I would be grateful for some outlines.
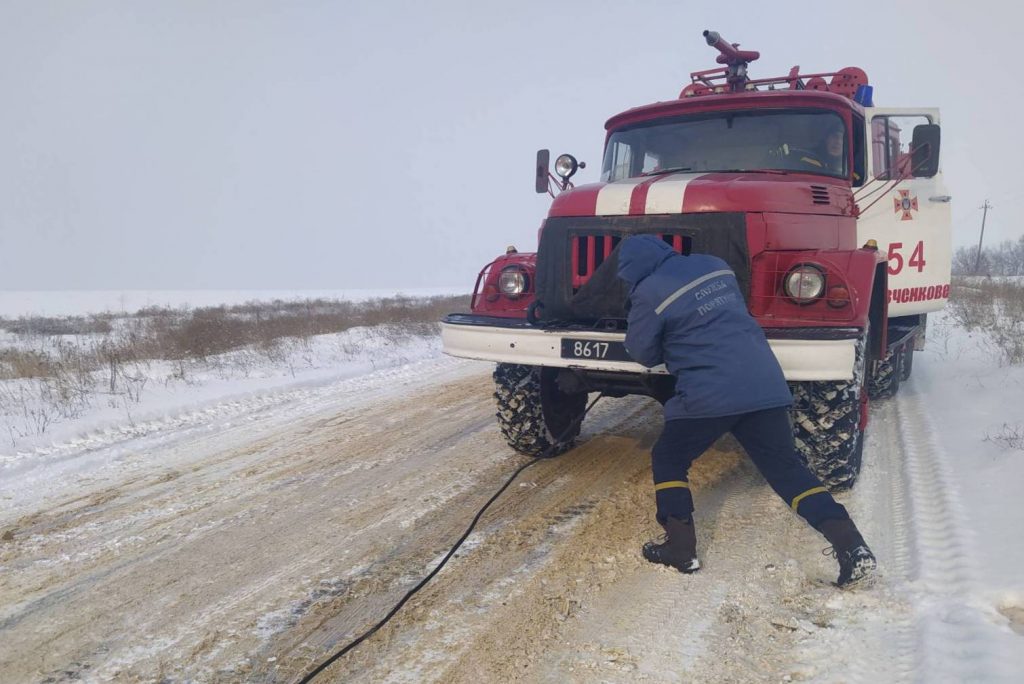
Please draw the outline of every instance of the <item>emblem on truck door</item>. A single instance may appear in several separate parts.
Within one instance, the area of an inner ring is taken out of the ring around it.
[[[913,211],[918,211],[918,201],[917,197],[912,197],[909,190],[898,190],[898,196],[894,198],[894,210],[897,214],[902,211],[901,221],[913,220]]]

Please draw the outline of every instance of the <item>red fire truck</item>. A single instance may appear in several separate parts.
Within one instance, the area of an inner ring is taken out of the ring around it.
[[[562,452],[572,445],[588,393],[599,391],[612,396],[643,394],[665,401],[674,388],[664,368],[647,369],[631,360],[624,348],[626,290],[616,276],[617,246],[625,236],[654,233],[680,253],[711,253],[725,260],[735,272],[753,318],[762,326],[794,394],[793,427],[799,451],[824,482],[834,490],[851,486],[859,473],[870,398],[890,397],[911,374],[914,351],[923,348],[927,314],[942,308],[948,298],[951,260],[950,206],[939,168],[940,134],[938,110],[877,108],[865,72],[853,66],[828,73],[802,74],[796,66],[785,76],[752,80],[746,68],[760,56],[705,30],[706,42],[719,51],[717,68],[694,72],[677,99],[632,108],[608,119],[600,182],[575,187],[570,179],[583,165],[570,155],[559,156],[552,176],[546,149],[538,153],[536,190],[554,197],[533,253],[509,249],[478,272],[470,314],[451,314],[441,323],[445,351],[453,356],[494,361],[499,426],[511,447],[533,456]]]

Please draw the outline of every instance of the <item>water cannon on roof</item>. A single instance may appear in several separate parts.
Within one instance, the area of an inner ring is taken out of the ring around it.
[[[750,62],[757,60],[760,56],[760,52],[747,50],[739,50],[739,43],[730,44],[716,31],[704,30],[703,35],[708,45],[717,49],[720,53],[716,60],[720,64],[726,65],[726,80],[733,92],[742,91],[747,81],[747,67]]]
[[[758,51],[739,49],[739,43],[729,43],[717,31],[705,30],[703,35],[708,45],[718,50],[717,63],[724,66],[713,69],[691,72],[691,82],[680,92],[680,98],[716,94],[738,93],[751,91],[784,89],[795,90],[820,90],[845,96],[867,107],[872,106],[872,90],[865,72],[857,67],[846,67],[835,72],[807,74],[799,74],[799,66],[794,66],[786,76],[757,79],[749,79],[747,72],[748,65],[761,57]]]

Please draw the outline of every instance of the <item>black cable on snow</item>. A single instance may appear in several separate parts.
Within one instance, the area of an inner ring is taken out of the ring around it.
[[[482,516],[488,509],[523,471],[549,455],[558,445],[564,436],[570,433],[577,426],[604,395],[600,393],[541,456],[535,457],[517,468],[503,484],[478,511],[467,528],[435,568],[403,596],[395,606],[377,623],[348,644],[333,654],[301,679],[297,684],[309,684],[314,678],[339,659],[356,648],[360,644],[377,632],[394,617],[408,601],[436,576],[462,545],[475,528]]]

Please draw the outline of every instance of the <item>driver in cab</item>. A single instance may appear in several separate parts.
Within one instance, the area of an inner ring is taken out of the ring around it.
[[[837,175],[845,175],[844,150],[845,131],[843,125],[838,122],[833,122],[826,130],[819,148],[813,151],[814,155],[803,153],[802,151],[794,150],[798,155],[798,160],[805,165],[821,169],[829,173]]]

